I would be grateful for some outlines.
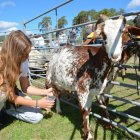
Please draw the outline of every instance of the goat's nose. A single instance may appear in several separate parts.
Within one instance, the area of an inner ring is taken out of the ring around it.
[[[117,59],[119,56],[119,54],[111,54],[111,55],[113,59]]]

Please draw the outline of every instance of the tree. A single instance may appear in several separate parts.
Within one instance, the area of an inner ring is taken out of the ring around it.
[[[38,27],[40,28],[41,27],[40,31],[44,32],[43,33],[49,30],[50,30],[50,26],[52,25],[51,17],[44,17],[41,22],[38,23]],[[46,30],[45,31],[45,29],[46,29]]]
[[[89,21],[89,17],[88,16],[89,12],[87,11],[82,11],[75,17],[74,17],[73,21],[73,25],[84,23]]]
[[[90,21],[92,21],[97,20],[98,16],[98,12],[95,12],[97,11],[93,9],[88,12],[89,20]]]
[[[129,25],[134,25],[134,23],[132,19],[129,20],[128,19],[126,23]]]
[[[51,30],[51,28],[52,22],[51,17],[44,17],[41,22],[38,23],[38,27],[39,27],[41,32],[44,33],[45,33]],[[45,40],[45,42],[49,40],[50,41],[52,40],[52,34],[46,34],[42,36],[46,39],[49,39],[47,40]],[[40,29],[40,27],[41,27],[41,28]]]
[[[64,28],[64,26],[68,24],[68,23],[65,16],[62,16],[62,17],[58,19],[58,26],[59,30],[60,28]]]
[[[118,15],[122,15],[126,13],[125,12],[124,9],[120,9],[117,13]]]
[[[93,9],[88,11],[82,11],[75,17],[74,18],[72,24],[73,22],[73,26],[74,25],[85,23],[91,21],[97,20],[100,14],[104,14],[108,16],[108,17],[112,17],[113,16],[118,15],[118,13],[124,13],[124,10],[122,9],[121,8],[119,12],[118,12],[114,9],[113,8],[109,9],[105,9],[107,8],[103,9],[97,12],[97,11]],[[79,31],[82,31],[82,34],[83,38],[86,38],[86,30],[85,26],[81,26],[83,27],[79,27],[77,28],[81,30]]]
[[[111,8],[112,9],[106,9],[106,8],[98,12],[100,14],[98,15],[103,14],[104,14],[109,17],[111,17],[117,15],[117,11],[115,9]]]

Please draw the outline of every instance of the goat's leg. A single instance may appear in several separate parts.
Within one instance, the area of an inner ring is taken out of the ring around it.
[[[83,140],[93,140],[92,132],[89,121],[90,108],[89,110],[81,109],[83,120],[83,132],[82,136]]]
[[[105,108],[107,107],[109,102],[109,98],[102,95],[98,95],[97,98],[97,102],[98,100],[99,105],[103,105],[106,107],[104,108],[101,107],[101,113],[103,117],[108,118],[109,118],[109,113],[107,109]]]
[[[107,97],[103,95],[99,95],[96,97],[99,104],[104,106],[106,106],[102,108],[101,106],[101,113],[102,117],[104,117],[108,119],[110,119],[110,117],[109,113],[107,109],[107,107],[109,103],[109,97]],[[106,93],[108,93],[108,95],[113,87],[113,85],[109,84],[111,85],[109,85],[105,88],[103,92]],[[105,123],[105,127],[108,128],[112,129],[112,125],[108,124],[110,123]]]
[[[60,114],[62,114],[62,111],[60,105],[60,93],[56,99],[56,112]]]
[[[83,132],[82,136],[84,140],[93,140],[93,132],[90,126],[90,122],[89,117],[91,109],[93,95],[85,92],[86,93],[78,94],[78,96],[80,109],[82,114],[83,124]]]
[[[99,104],[104,106],[104,108],[101,107],[101,116],[110,120],[110,116],[108,111],[107,108],[107,107],[109,103],[109,98],[108,97],[104,97],[103,96],[99,99],[99,96],[98,99],[97,99]],[[112,129],[112,125],[106,122],[102,123],[104,124],[105,128],[110,129]]]

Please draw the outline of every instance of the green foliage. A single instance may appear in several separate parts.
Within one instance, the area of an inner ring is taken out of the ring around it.
[[[117,13],[115,9],[111,8],[112,9],[105,9],[107,8],[104,9],[100,11],[99,10],[99,15],[102,14],[104,14],[108,16],[109,17],[117,15]]]
[[[117,13],[117,15],[121,15],[126,13],[125,12],[124,9],[121,8]]]
[[[92,21],[97,20],[100,14],[104,14],[108,16],[109,17],[117,15],[120,15],[125,13],[124,9],[119,9],[121,10],[117,11],[114,9],[113,8],[109,9],[105,8],[106,9],[103,9],[99,11],[97,11],[93,9],[86,11],[80,11],[77,16],[75,16],[72,22],[73,25],[75,25],[83,23],[90,21]],[[51,17],[44,17],[41,22],[38,23],[38,27],[42,28],[46,28],[47,29],[50,27],[48,26],[53,24],[52,23]],[[59,30],[60,28],[64,28],[66,24],[67,26],[68,22],[65,16],[63,16],[59,18],[58,21],[58,26]],[[41,30],[42,32],[44,31],[42,30]]]
[[[92,9],[93,10],[89,10],[88,13],[89,17],[89,21],[93,21],[97,19],[99,15],[98,11],[97,13],[96,10]]]
[[[0,36],[0,42],[3,42],[5,40],[5,36],[3,35],[4,36]]]
[[[51,17],[44,17],[41,22],[38,23],[38,27],[42,29],[40,29],[43,33],[44,31],[45,30],[41,28],[44,28],[48,30],[49,30],[49,29],[52,24],[52,22]]]
[[[129,25],[134,25],[134,24],[133,20],[128,20],[127,23]]]
[[[64,26],[68,24],[68,23],[65,16],[62,16],[62,17],[58,19],[58,26],[59,30],[60,28],[64,28]]]
[[[88,11],[81,11],[78,15],[74,17],[73,21],[73,25],[84,23],[90,21],[97,20],[100,14],[104,14],[108,16],[109,17],[111,17],[119,14],[120,15],[125,13],[126,12],[122,9],[121,8],[118,12],[114,9],[113,8],[109,9],[105,9],[107,8],[103,9],[97,12],[97,11],[93,9]]]
[[[87,22],[89,21],[88,14],[90,13],[87,11],[81,11],[75,18],[74,16],[73,25],[74,25]]]

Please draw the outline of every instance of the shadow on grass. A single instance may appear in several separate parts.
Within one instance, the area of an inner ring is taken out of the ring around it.
[[[110,129],[107,129],[105,126],[107,123],[102,120],[98,119],[97,120],[95,124],[94,139],[94,140],[98,140],[98,135],[99,137],[100,133],[99,131],[101,131],[99,127],[101,125],[103,128],[103,138],[101,139],[106,140],[112,140],[116,139],[116,136],[118,140],[122,139],[126,139],[133,140],[133,139],[137,140],[139,139],[138,136],[134,136],[134,134],[128,133],[127,133],[122,129],[118,127],[112,126],[114,128]],[[140,123],[139,122],[135,120],[132,122],[129,120],[131,119],[123,116],[109,111],[109,115],[111,120],[115,122],[119,119],[119,121],[117,121],[118,124],[125,123],[124,127],[125,125],[127,128],[132,127],[134,127],[134,125],[139,125],[136,123]],[[122,112],[128,114],[129,114],[138,118],[140,118],[139,108],[137,106],[129,108],[125,111]],[[101,114],[101,108],[93,105],[94,111],[95,113],[100,114]],[[133,128],[129,128],[131,129],[139,133],[140,133],[140,128],[137,127],[135,130]],[[118,106],[116,106],[109,104],[109,108],[115,109]],[[110,139],[107,135],[107,131],[110,131]],[[128,124],[129,122],[129,126]]]
[[[80,133],[81,135],[82,133],[82,124],[83,126],[82,122],[83,124],[82,120],[82,116],[80,110],[69,105],[65,103],[61,102],[61,106],[62,112],[63,113],[62,116],[66,116],[69,120],[74,126],[74,128],[71,134],[71,136],[69,140],[73,140],[74,139],[74,135],[75,135],[77,129]],[[76,105],[78,105],[77,102]]]
[[[135,137],[134,137],[127,134],[127,133],[120,129],[116,127],[114,127],[110,130],[109,130],[105,128],[102,130],[101,130],[101,127],[99,122],[98,121],[95,125],[94,140],[99,140],[99,134],[100,136],[101,134],[100,130],[101,132],[102,131],[103,135],[101,139],[101,135],[100,138],[100,139],[105,140],[135,140],[133,139],[138,140],[140,139]],[[107,134],[110,133],[109,135]]]
[[[140,74],[139,72],[137,76],[135,73],[126,73],[126,77],[129,79],[133,80],[137,80],[137,78],[140,83]]]
[[[90,116],[90,121],[91,123],[94,119],[95,120],[91,126],[92,126],[92,131],[93,129],[94,135],[93,133],[94,140],[97,140],[102,137],[103,140],[112,140],[116,139],[116,138],[120,140],[124,139],[128,139],[130,140],[135,138],[136,139],[138,138],[132,135],[134,134],[132,134],[124,132],[125,131],[120,128],[114,127],[111,129],[106,129],[105,124],[107,124],[103,121],[92,116]],[[82,130],[83,126],[82,117],[80,110],[66,103],[62,102],[61,101],[61,106],[63,114],[63,116],[66,116],[69,120],[74,126],[74,127],[71,133],[71,138],[70,136],[69,140],[73,140],[75,137],[77,129],[82,135]],[[127,122],[129,121],[128,118],[125,117],[109,111],[110,117],[111,120],[115,122],[119,119],[119,122],[116,123],[125,123],[125,127],[128,123]],[[134,113],[133,115],[139,118],[140,118],[139,111],[138,112],[138,107],[132,107],[123,112],[123,113],[132,114],[132,112]],[[92,107],[92,112],[97,114],[101,115],[101,108],[93,104]],[[113,109],[117,109],[118,105],[116,105],[108,104],[109,108]],[[78,106],[78,102],[77,100],[73,100],[69,102],[74,104]],[[129,124],[132,126],[136,124],[136,122]],[[100,132],[103,128],[103,133],[101,137],[101,132]],[[136,128],[138,130],[134,130],[136,131],[140,130]],[[110,133],[109,135],[108,137],[108,133]],[[129,126],[130,125],[126,126],[129,127]],[[127,95],[130,96],[132,95]]]
[[[92,127],[93,131],[94,140],[98,140],[101,136],[101,132],[100,132],[103,128],[103,140],[113,140],[117,138],[118,139],[127,139],[131,140],[136,137],[132,137],[134,136],[125,132],[121,129],[116,127],[114,127],[111,129],[107,129],[105,126],[106,122],[105,124],[104,121],[103,121],[92,116],[90,116],[90,122],[93,121]],[[82,134],[82,116],[80,110],[76,108],[72,107],[72,106],[65,103],[61,102],[62,111],[64,116],[66,116],[69,120],[74,126],[74,127],[71,133],[71,138],[70,136],[69,140],[74,140],[76,131],[77,130]],[[125,123],[127,122],[125,117],[120,116],[115,113],[110,112],[110,119],[114,121],[119,118],[120,118],[121,121],[119,123],[123,122]],[[92,112],[100,115],[101,113],[101,108],[93,105],[92,108]],[[137,110],[137,108],[130,109],[129,111],[129,109],[123,113],[132,112],[137,112],[138,117],[140,118],[140,116]],[[113,109],[117,108],[118,107],[110,104],[109,107]],[[76,100],[76,104],[77,106],[77,102]],[[108,133],[110,133],[109,135],[108,137]]]
[[[0,130],[1,130],[6,127],[8,126],[16,120],[14,117],[8,115],[2,111],[0,111]]]
[[[124,111],[123,112],[123,113],[128,114],[135,117],[140,118],[140,114],[139,110],[138,112],[139,108],[138,106],[133,106],[135,107],[130,107],[130,108]],[[124,122],[127,123],[129,118],[129,117],[118,116],[120,117],[120,122]],[[131,126],[135,124],[133,124],[128,125]],[[136,123],[138,123],[137,120]],[[135,121],[135,120],[134,119],[134,121]]]
[[[109,131],[112,133],[110,135],[110,139],[107,135],[107,134],[109,130],[105,128],[103,130],[103,135],[102,140],[112,140],[117,139],[118,140],[122,140],[122,135],[120,135],[120,131],[114,127],[115,128],[113,128]],[[100,122],[97,122],[95,125],[94,139],[95,140],[99,140],[99,138],[98,138],[100,134],[99,132],[101,128],[100,127]],[[131,140],[130,138],[129,140]]]

